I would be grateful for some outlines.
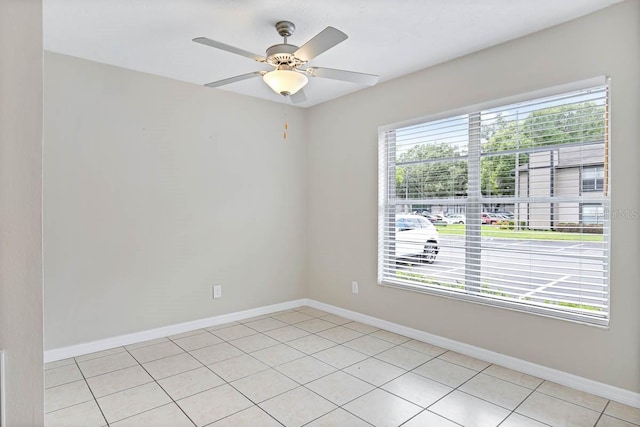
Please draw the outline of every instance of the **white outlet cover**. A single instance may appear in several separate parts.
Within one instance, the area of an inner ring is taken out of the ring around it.
[[[220,285],[215,285],[213,288],[213,298],[216,299],[221,298],[222,296],[222,286]]]

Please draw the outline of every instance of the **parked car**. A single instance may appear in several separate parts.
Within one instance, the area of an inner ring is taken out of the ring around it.
[[[507,220],[513,220],[515,216],[514,215],[512,212],[506,211],[499,211],[494,213],[497,214],[503,217]]]
[[[448,224],[465,224],[466,222],[466,217],[463,215],[457,214],[453,214],[451,215],[445,215],[443,219]]]
[[[493,213],[482,212],[482,216],[481,223],[484,224],[496,224],[497,222],[505,220],[506,219],[502,217]]]
[[[439,233],[432,223],[420,215],[396,215],[395,251],[396,257],[398,259],[404,258],[419,259],[429,264],[433,264],[439,251]]]

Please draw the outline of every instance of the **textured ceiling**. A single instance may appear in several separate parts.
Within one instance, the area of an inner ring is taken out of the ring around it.
[[[308,65],[378,74],[382,82],[576,18],[622,0],[328,0],[321,1],[284,0],[44,0],[44,46],[46,50],[202,85],[209,82],[271,67],[236,55],[192,42],[193,38],[203,36],[262,55],[269,46],[283,42],[273,26],[278,20],[293,21],[297,28],[289,43],[300,46],[327,26],[333,26],[348,34],[348,39],[312,60]],[[299,106],[307,107],[365,88],[360,85],[313,77],[305,89],[308,100]],[[285,98],[273,93],[258,77],[211,90],[226,90],[279,102],[288,102]]]

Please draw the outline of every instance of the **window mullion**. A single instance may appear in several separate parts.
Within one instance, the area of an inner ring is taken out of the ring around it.
[[[481,182],[480,162],[481,142],[481,114],[478,112],[469,114],[468,164],[468,196],[466,208],[465,256],[465,290],[471,291],[480,287],[481,281]]]

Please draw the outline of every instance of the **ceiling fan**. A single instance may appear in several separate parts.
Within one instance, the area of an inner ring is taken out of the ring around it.
[[[284,38],[284,43],[273,45],[266,50],[266,57],[204,37],[194,38],[192,41],[205,45],[243,56],[276,67],[271,71],[256,71],[205,84],[209,87],[217,87],[255,77],[261,76],[266,84],[278,94],[289,97],[293,103],[305,102],[306,97],[302,89],[308,82],[308,77],[319,77],[356,83],[371,86],[376,84],[379,76],[343,70],[317,67],[306,67],[307,62],[348,38],[347,34],[330,26],[323,30],[301,47],[287,43],[288,39],[295,31],[295,25],[288,21],[281,21],[274,25],[279,35]]]

